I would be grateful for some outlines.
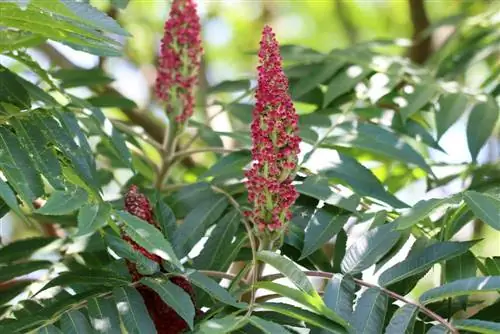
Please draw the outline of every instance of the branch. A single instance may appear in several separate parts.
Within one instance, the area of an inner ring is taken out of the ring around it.
[[[424,313],[433,319],[437,321],[450,330],[453,334],[459,334],[458,330],[451,324],[443,318],[423,305],[417,302],[413,302],[398,294],[383,287],[380,287],[374,284],[352,277],[351,277],[355,283],[361,286],[372,288],[377,288],[389,296],[393,298],[414,306],[421,310],[422,313]],[[329,279],[333,278],[333,273],[318,271],[304,271],[303,273],[308,276]],[[282,274],[275,274],[262,277],[262,281],[272,281],[281,278],[286,277]]]
[[[422,33],[430,26],[430,22],[425,9],[424,0],[409,0],[409,5],[410,15],[413,26],[413,37],[412,35],[413,44],[409,51],[409,56],[412,61],[418,64],[423,64],[428,59],[432,52],[431,35],[427,36],[426,38],[422,39],[421,38]]]

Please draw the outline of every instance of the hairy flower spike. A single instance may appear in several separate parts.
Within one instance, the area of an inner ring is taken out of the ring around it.
[[[137,289],[143,298],[149,313],[155,325],[158,334],[178,334],[184,332],[188,327],[187,323],[168,305],[164,303],[160,296],[152,289],[143,285],[138,285]],[[146,221],[160,230],[159,224],[155,221],[151,204],[144,194],[140,193],[137,186],[132,185],[126,194],[125,199],[125,210],[135,216]],[[161,265],[161,258],[156,255],[149,252],[139,245],[122,231],[122,238],[130,244],[134,250],[139,252],[145,256]],[[170,281],[180,287],[191,296],[191,300],[194,302],[194,292],[192,286],[184,277],[178,276],[170,277]],[[144,276],[139,273],[135,264],[127,260],[127,266],[134,282],[138,281]],[[197,311],[199,316],[202,311]]]
[[[201,37],[200,33],[201,29],[199,17],[198,17],[194,0],[174,0],[171,7],[169,19],[165,22],[164,31],[164,36],[161,42],[161,53],[157,70],[156,91],[158,98],[167,102],[167,112],[170,113],[181,110],[180,114],[176,115],[176,120],[181,123],[185,121],[192,115],[194,106],[194,89],[197,83],[202,52]]]
[[[297,166],[300,140],[298,133],[298,117],[288,92],[288,80],[283,71],[278,43],[270,27],[266,26],[263,31],[259,49],[258,84],[256,94],[256,103],[253,113],[253,120],[251,125],[253,166],[246,174],[247,178],[248,199],[253,205],[253,211],[247,213],[257,225],[259,231],[280,231],[291,218],[291,207],[299,195],[292,183]]]

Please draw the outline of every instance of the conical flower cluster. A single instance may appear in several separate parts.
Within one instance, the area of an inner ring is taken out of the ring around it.
[[[247,213],[257,225],[259,231],[271,231],[280,230],[291,218],[291,212],[290,208],[298,197],[298,193],[292,183],[297,166],[300,140],[298,133],[298,117],[288,92],[288,80],[282,69],[282,61],[279,50],[279,45],[271,28],[267,25],[263,31],[259,49],[258,84],[256,94],[256,103],[253,113],[253,120],[251,126],[253,166],[246,174],[247,178],[248,201],[253,204],[253,211]]]
[[[155,325],[158,334],[176,334],[181,333],[188,328],[187,324],[171,307],[164,303],[160,296],[152,289],[144,285],[140,285],[136,288],[142,296],[149,313]],[[150,203],[146,196],[138,191],[137,186],[132,185],[127,193],[125,197],[125,210],[131,214],[150,223],[159,229],[159,225],[154,219],[152,208]],[[126,241],[137,251],[141,253],[145,256],[161,265],[161,258],[151,253],[133,241],[129,236],[122,232],[122,238]],[[171,277],[170,281],[180,287],[189,294],[194,303],[194,292],[190,283],[184,277],[178,276],[176,277]],[[135,264],[127,261],[128,268],[134,282],[138,281],[143,277],[138,271]]]
[[[161,42],[161,52],[157,70],[156,89],[156,93],[159,99],[166,101],[168,113],[175,113],[177,122],[184,122],[192,115],[194,106],[194,90],[198,80],[201,56],[203,52],[200,33],[201,27],[194,0],[174,0],[171,5],[170,16],[164,26],[164,36]]]

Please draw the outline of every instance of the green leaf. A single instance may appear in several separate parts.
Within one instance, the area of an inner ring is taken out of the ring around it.
[[[60,322],[61,329],[63,333],[68,334],[92,334],[93,332],[85,316],[80,312],[76,310],[72,310],[63,314]]]
[[[28,281],[24,281],[20,280],[19,281],[15,281],[10,285],[8,289],[1,291],[0,292],[0,305],[3,305],[7,303],[20,294],[25,291],[25,289],[33,282],[26,280]]]
[[[338,153],[340,161],[338,162],[331,163],[332,166],[326,169],[320,171],[320,173],[330,178],[334,178],[339,179],[345,182],[359,195],[372,197],[380,200],[396,208],[408,207],[407,205],[385,190],[383,186],[373,173],[369,169],[365,167],[355,159],[342,153]]]
[[[500,276],[488,276],[484,277],[476,277],[455,281],[429,290],[420,296],[420,302],[427,304],[436,301],[456,296],[467,295],[480,292],[496,291],[500,291]]]
[[[352,325],[355,330],[355,333],[382,333],[384,326],[384,322],[388,305],[388,298],[379,288],[370,288],[361,294],[357,302],[352,317]]]
[[[183,187],[181,190],[175,193],[167,198],[167,202],[174,212],[179,220],[180,219],[184,218],[190,211],[198,207],[199,204],[203,201],[214,196],[215,192],[211,188],[210,184],[204,182],[200,182]]]
[[[244,316],[236,316],[231,314],[220,318],[213,318],[203,321],[200,325],[197,331],[193,333],[200,334],[221,334],[230,333],[236,330],[244,325],[244,321],[240,321]]]
[[[391,125],[391,128],[398,132],[413,138],[418,142],[424,143],[428,146],[438,150],[444,153],[444,150],[440,147],[438,143],[434,138],[429,132],[422,122],[419,122],[412,119],[408,119],[403,123],[399,114],[394,114]]]
[[[24,87],[18,79],[17,75],[16,75],[4,67],[0,65],[0,102],[4,102],[9,103],[22,109],[27,109],[31,107],[31,103],[30,96]],[[0,9],[1,12],[1,6]]]
[[[84,87],[89,87],[97,85],[106,85],[114,81],[113,79],[106,74],[102,69],[97,68],[95,69],[60,69],[50,74],[55,78],[61,80],[60,86],[63,88]]]
[[[468,103],[466,95],[459,93],[455,93],[453,94],[446,94],[441,96],[438,101],[439,111],[435,112],[435,118],[437,133],[437,139],[439,140],[442,136],[460,117],[464,112],[466,108]]]
[[[427,81],[413,87],[411,94],[403,94],[402,97],[405,101],[404,106],[400,108],[400,114],[404,122],[412,115],[424,107],[428,103],[430,102],[436,93],[437,87],[435,83]]]
[[[23,213],[22,212],[19,207],[15,194],[7,183],[5,183],[0,177],[0,199],[1,197],[6,205],[20,217],[24,217]]]
[[[456,201],[457,195],[452,197],[438,199],[420,200],[415,206],[410,209],[404,214],[397,218],[394,222],[398,230],[401,230],[409,228],[418,223],[422,220],[426,218],[436,209],[446,204],[452,203]]]
[[[480,151],[492,133],[499,116],[499,109],[495,101],[492,97],[489,97],[487,101],[478,103],[474,106],[469,116],[467,124],[467,139],[469,151],[474,162],[475,162]]]
[[[124,258],[129,260],[135,264],[139,273],[145,275],[151,275],[159,271],[160,267],[158,263],[148,258],[138,251],[132,248],[132,246],[119,237],[113,234],[107,233],[105,235],[106,244],[110,247],[112,251],[116,253],[119,257]]]
[[[139,292],[133,288],[129,287],[121,287],[113,289],[113,296],[117,306],[118,311],[124,327],[127,331],[127,333],[134,334],[142,334],[157,333],[154,325],[142,298]]]
[[[121,9],[125,9],[127,6],[129,2],[129,0],[111,0],[112,5],[116,7],[117,8]]]
[[[78,231],[75,236],[79,236],[94,232],[98,229],[106,225],[107,221],[110,217],[111,213],[111,206],[107,203],[103,202],[98,204],[87,204],[82,207],[79,211],[77,218],[78,226]]]
[[[476,259],[472,252],[468,251],[463,254],[459,256],[446,261],[446,273],[445,277],[447,282],[451,282],[457,280],[476,276],[475,275],[477,270],[476,263]]]
[[[226,106],[226,108],[229,114],[233,115],[235,117],[245,124],[250,124],[252,121],[252,111],[254,107],[253,105],[249,104],[236,103],[232,103]]]
[[[325,62],[321,69],[316,72],[312,75],[302,77],[296,84],[291,87],[290,92],[293,99],[296,99],[307,93],[320,84],[331,78],[340,68],[344,66],[345,62],[342,60],[334,59],[330,59]]]
[[[11,279],[31,273],[35,271],[49,268],[53,264],[48,261],[36,260],[38,261],[32,261],[7,265],[0,267],[0,282],[7,281]]]
[[[117,94],[112,94],[108,93],[103,95],[95,96],[86,99],[86,101],[95,107],[104,108],[120,108],[131,109],[138,108],[135,102],[121,95]]]
[[[190,282],[198,287],[207,293],[213,298],[217,299],[225,304],[230,305],[237,307],[241,307],[243,304],[238,302],[235,297],[230,294],[227,290],[220,286],[217,282],[201,273],[193,270],[189,272],[188,271],[187,276]]]
[[[347,249],[347,235],[343,228],[337,235],[335,243],[335,250],[333,260],[333,272],[337,273],[341,272],[341,263]]]
[[[250,80],[245,79],[241,79],[243,80],[223,81],[214,86],[210,87],[208,91],[212,94],[219,93],[229,93],[249,90],[250,86]]]
[[[88,301],[87,305],[89,316],[90,322],[93,328],[95,333],[108,334],[121,334],[120,321],[119,315],[116,306],[111,299],[104,297],[98,298],[93,298]]]
[[[35,46],[41,44],[45,42],[45,38],[35,34],[29,32],[16,30],[10,30],[8,29],[0,31],[0,53],[3,53],[7,51],[13,51],[19,49],[27,48]]]
[[[453,321],[453,326],[461,330],[478,333],[489,334],[496,334],[500,332],[500,323],[496,322],[487,321],[474,319],[465,319]]]
[[[401,236],[400,232],[393,230],[394,224],[391,223],[380,226],[370,230],[365,233],[352,244],[348,249],[342,261],[341,266],[342,272],[345,273],[354,274],[359,273],[373,265],[383,257],[397,242]]]
[[[29,153],[24,150],[18,139],[9,129],[4,126],[0,126],[0,169],[15,190],[28,206],[32,207],[32,201],[44,194],[43,184],[39,174],[33,164],[29,156]]]
[[[117,214],[124,224],[124,232],[128,235],[137,243],[149,252],[157,255],[170,262],[178,268],[183,268],[173,249],[169,242],[165,239],[160,231],[152,225],[124,211],[119,211]]]
[[[337,126],[336,131],[323,142],[325,144],[342,147],[357,148],[385,157],[406,163],[415,165],[430,173],[432,172],[430,168],[421,155],[405,142],[402,138],[382,127],[377,125],[361,123],[357,124],[351,123],[344,123]]]
[[[39,329],[36,333],[39,334],[63,334],[63,332],[58,328],[51,324],[48,325],[43,327]]]
[[[439,325],[435,325],[430,328],[426,333],[427,334],[447,334],[449,333],[448,329],[444,326],[440,324]]]
[[[466,191],[464,194],[464,199],[467,204],[478,218],[489,225],[496,230],[500,231],[500,199],[491,194],[481,193],[473,191]]]
[[[241,218],[240,214],[236,210],[232,210],[218,221],[216,226],[209,236],[203,248],[198,256],[193,261],[193,266],[198,269],[214,270],[223,271],[229,269],[224,266],[224,263],[232,262],[235,255],[233,251],[239,241],[233,243],[233,239],[236,234]]]
[[[415,305],[406,304],[395,312],[385,330],[385,334],[413,334],[414,332],[413,330],[417,314],[419,310]]]
[[[406,259],[383,272],[379,279],[379,284],[382,286],[388,286],[404,279],[420,273],[430,268],[435,264],[452,258],[460,255],[468,251],[478,241],[456,242],[447,242],[439,242],[426,247],[423,251],[410,255]]]
[[[200,178],[213,177],[220,177],[231,173],[238,172],[243,175],[243,168],[249,164],[252,159],[250,151],[246,150],[240,150],[242,151],[233,152],[225,156],[220,159],[208,170],[201,175],[200,174]]]
[[[484,263],[489,275],[500,275],[500,257],[496,256],[491,258],[486,258]]]
[[[358,83],[370,74],[372,70],[368,68],[364,68],[358,65],[352,65],[347,68],[336,75],[333,78],[328,85],[328,87],[324,97],[323,108],[330,104],[333,100],[342,95],[348,92],[354,88]]]
[[[350,321],[352,314],[356,288],[355,284],[351,277],[338,274],[334,274],[327,284],[325,290],[323,297],[324,303],[332,310],[346,320]]]
[[[155,206],[155,217],[157,221],[160,225],[160,229],[167,240],[172,241],[173,236],[177,227],[176,218],[173,212],[169,206],[160,198],[159,198]]]
[[[30,156],[35,165],[40,173],[43,174],[50,184],[56,189],[64,189],[64,179],[62,175],[62,170],[57,157],[39,128],[37,124],[30,119],[23,119],[22,121],[17,119],[11,119],[9,122],[13,127],[20,142],[27,152],[30,152]]]
[[[348,198],[343,197],[333,192],[330,188],[327,179],[318,175],[312,175],[314,176],[309,176],[304,180],[302,184],[296,185],[296,188],[299,193],[321,200],[325,201],[325,203],[339,207],[347,210],[352,212],[356,212],[356,208],[359,203],[360,198],[356,196],[352,196]]]
[[[262,304],[258,304],[257,307],[279,313],[290,317],[296,319],[303,321],[307,323],[327,330],[333,333],[340,333],[344,334],[348,333],[345,328],[323,316],[318,315],[309,311],[291,305],[279,303],[264,303]]]
[[[16,261],[26,258],[30,257],[33,253],[55,241],[58,238],[54,237],[33,237],[31,238],[23,239],[15,241],[0,248],[0,263]]]
[[[141,279],[141,283],[149,287],[155,291],[167,305],[173,309],[188,325],[192,330],[195,313],[195,308],[189,294],[180,287],[171,282],[170,280],[162,278],[156,278],[146,277]]]
[[[265,320],[255,316],[251,316],[250,319],[250,323],[260,329],[262,333],[269,334],[290,334],[290,332],[284,327],[278,324],[271,321]]]
[[[188,254],[192,248],[203,236],[207,228],[213,224],[219,218],[226,208],[228,204],[226,197],[222,195],[217,195],[198,204],[197,207],[188,214],[182,224],[177,229],[173,237],[173,244],[176,251],[179,256],[182,257]]]
[[[305,231],[305,238],[300,260],[308,256],[321,247],[340,231],[348,220],[349,216],[348,214],[344,214],[337,209],[331,206],[326,206],[316,211],[309,221]]]
[[[307,277],[293,261],[270,251],[261,251],[257,253],[257,259],[266,263],[272,266],[284,275],[296,286],[303,291],[312,296],[316,296],[318,295],[314,287]]]
[[[62,272],[43,287],[41,291],[58,286],[70,286],[76,284],[81,284],[114,287],[130,284],[130,279],[119,275],[110,270],[90,269],[86,269],[84,270]]]
[[[36,213],[46,215],[62,215],[69,214],[83,206],[87,202],[88,196],[86,191],[78,187],[73,187],[66,191],[56,191],[51,195],[47,201],[44,206],[37,210],[36,209]]]

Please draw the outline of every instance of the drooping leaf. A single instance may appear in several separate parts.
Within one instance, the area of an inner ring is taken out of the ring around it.
[[[461,330],[478,333],[489,334],[496,334],[500,332],[500,323],[496,322],[480,320],[472,319],[464,319],[460,320],[453,321],[453,326]]]
[[[444,152],[443,148],[441,147],[428,130],[421,122],[416,121],[412,119],[407,119],[406,122],[403,122],[399,114],[395,114],[392,120],[391,126],[395,131],[408,136],[415,139],[417,142],[421,142],[428,146],[440,151]]]
[[[452,258],[460,255],[468,251],[478,241],[458,242],[444,241],[446,242],[439,242],[426,247],[423,251],[413,254],[385,271],[380,275],[379,282],[381,286],[388,286],[404,279],[420,273],[430,268],[435,264]]]
[[[272,266],[284,275],[296,286],[303,291],[307,293],[312,296],[317,296],[317,293],[314,287],[307,277],[299,268],[294,262],[288,259],[273,252],[269,251],[260,251],[257,255],[258,259]]]
[[[167,305],[173,309],[188,325],[192,330],[195,313],[195,309],[191,299],[190,295],[181,288],[173,283],[169,279],[163,278],[158,278],[146,277],[141,279],[141,283],[149,287],[155,291]]]
[[[500,231],[500,199],[491,194],[484,193],[480,193],[475,191],[466,191],[464,194],[464,199],[467,204],[478,218],[479,218],[485,223],[489,225],[493,228]]]
[[[82,207],[79,211],[77,218],[78,226],[78,231],[76,235],[77,236],[83,235],[94,232],[99,228],[105,225],[110,217],[111,213],[111,206],[107,203],[103,202],[98,204],[87,204]]]
[[[37,260],[32,261],[13,264],[8,264],[10,265],[0,267],[0,282],[7,281],[14,278],[28,274],[38,270],[47,269],[53,264],[49,261]]]
[[[128,333],[139,334],[151,333],[153,334],[157,333],[154,325],[142,298],[139,292],[133,288],[129,287],[122,287],[113,289],[113,296],[116,303],[118,312],[122,321],[124,327]]]
[[[62,88],[70,88],[83,86],[86,87],[97,85],[105,85],[110,83],[114,80],[106,74],[103,70],[99,69],[60,69],[50,74],[55,78],[61,80],[61,84],[60,84]]]
[[[240,307],[243,305],[237,301],[235,297],[230,294],[227,290],[222,287],[215,281],[203,274],[198,271],[191,271],[187,273],[190,282],[203,290],[207,293],[213,298],[218,300],[228,305],[231,305],[236,307]]]
[[[198,269],[215,270],[225,271],[227,269],[224,263],[231,262],[234,260],[234,256],[233,251],[237,244],[238,241],[232,242],[238,228],[241,219],[240,215],[236,210],[232,210],[219,220],[215,228],[211,233],[203,249],[193,262],[193,266]]]
[[[420,302],[425,304],[451,297],[470,294],[479,292],[500,291],[500,276],[488,276],[484,277],[476,277],[454,281],[429,290],[420,296]]]
[[[184,221],[177,229],[173,237],[173,244],[177,254],[181,257],[187,255],[192,248],[201,238],[204,234],[207,228],[215,222],[225,210],[228,204],[226,197],[222,195],[217,195],[198,204],[198,206],[187,215]]]
[[[33,200],[43,195],[44,191],[43,184],[39,174],[29,156],[28,152],[24,150],[17,137],[5,126],[0,126],[0,169],[6,177],[10,184],[24,201],[31,207]]]
[[[95,332],[95,333],[106,334],[120,334],[121,332],[119,315],[116,306],[111,299],[103,297],[98,298],[93,298],[89,300],[87,306],[91,325]]]
[[[127,259],[131,261],[135,264],[137,269],[140,274],[147,275],[152,275],[160,270],[159,264],[156,262],[148,258],[138,251],[133,249],[131,245],[122,239],[114,235],[115,234],[106,233],[105,237],[106,243],[111,250],[116,253],[119,257]]]
[[[21,144],[30,154],[30,156],[36,166],[38,171],[43,174],[50,184],[56,189],[64,189],[64,182],[62,174],[62,170],[57,157],[43,135],[43,134],[35,123],[29,119],[17,120],[19,119],[13,119],[9,121],[13,127]]]
[[[437,139],[439,140],[442,136],[460,117],[464,112],[466,108],[468,103],[467,98],[464,94],[456,93],[454,94],[445,94],[440,97],[438,101],[439,111],[435,112],[435,118],[437,133]]]
[[[53,242],[58,238],[54,237],[33,237],[31,238],[23,239],[15,241],[0,248],[0,263],[2,263],[20,260],[28,257],[38,250],[48,245]]]
[[[289,334],[290,332],[284,327],[279,324],[276,323],[271,321],[265,320],[255,316],[251,316],[253,317],[250,317],[250,323],[257,327],[258,328],[263,332],[261,333],[270,334]]]
[[[307,76],[303,76],[296,84],[291,87],[290,92],[293,99],[296,99],[307,93],[315,87],[320,84],[331,78],[345,63],[343,60],[331,59],[326,61],[320,70],[316,71],[313,75]]]
[[[45,205],[35,211],[39,214],[48,215],[62,215],[69,214],[83,206],[87,202],[88,196],[86,191],[78,187],[72,187],[66,191],[56,191],[50,196]]]
[[[110,270],[94,269],[85,269],[85,270],[62,272],[43,287],[41,291],[57,286],[70,286],[74,284],[82,284],[103,286],[114,287],[130,284],[130,279],[117,274]]]
[[[458,198],[455,196],[439,199],[420,200],[417,204],[395,220],[394,221],[396,228],[401,230],[406,229],[418,223],[422,220],[429,216],[434,210],[446,204],[453,203]]]
[[[320,172],[330,178],[337,178],[347,183],[359,196],[369,196],[381,200],[394,207],[398,208],[407,207],[407,205],[385,190],[380,182],[371,171],[361,164],[355,159],[342,153],[338,153],[340,161]]]
[[[300,320],[313,325],[327,330],[331,333],[339,333],[346,334],[347,332],[345,328],[323,316],[320,316],[314,313],[295,306],[282,303],[264,303],[262,304],[258,304],[259,308],[275,312]]]
[[[437,90],[437,86],[432,82],[425,82],[414,86],[410,94],[403,94],[402,97],[405,101],[404,106],[400,108],[400,114],[403,120],[404,121],[412,115],[424,107],[428,103],[431,101]]]
[[[362,67],[358,65],[352,65],[343,70],[342,70],[336,75],[333,78],[328,85],[328,87],[324,97],[323,108],[330,104],[333,100],[352,89],[362,80],[369,75],[372,71],[371,69]]]
[[[301,259],[306,257],[321,247],[340,231],[349,218],[349,215],[341,212],[333,207],[326,206],[317,210],[311,218],[306,228],[305,233],[304,245],[302,250]]]
[[[413,164],[431,173],[431,170],[421,155],[405,142],[402,138],[382,127],[377,125],[361,123],[357,124],[351,123],[344,123],[337,126],[336,131],[324,141],[325,146],[331,145],[335,146],[361,149],[375,154],[408,164]]]
[[[31,101],[30,96],[25,88],[19,80],[17,76],[6,68],[0,65],[0,102],[5,102],[13,105],[22,109],[27,109],[31,107]]]
[[[476,161],[479,152],[490,136],[499,117],[499,110],[498,106],[493,98],[489,97],[487,101],[478,103],[474,106],[470,114],[467,124],[467,139],[469,151],[473,161]]]
[[[190,211],[198,207],[200,203],[208,198],[212,197],[216,194],[211,188],[210,184],[203,182],[195,183],[184,187],[179,191],[173,194],[167,198],[167,203],[174,212],[177,218],[180,219],[184,218]]]
[[[156,203],[154,210],[156,219],[160,225],[160,229],[167,240],[172,241],[173,236],[177,227],[176,218],[171,208],[160,198],[159,198]]]
[[[6,205],[20,217],[23,217],[23,214],[19,207],[15,194],[7,183],[5,183],[1,178],[0,181],[0,197]]]
[[[333,272],[337,272],[335,273],[341,272],[341,263],[347,249],[347,240],[348,238],[346,233],[343,228],[337,235],[335,243],[335,249],[333,261]]]
[[[361,272],[374,264],[384,256],[397,242],[401,236],[400,232],[394,230],[394,224],[386,224],[368,231],[364,234],[354,243],[347,250],[341,264],[341,268],[343,273],[355,274]]]
[[[240,150],[242,151],[233,152],[225,156],[220,159],[207,171],[200,176],[200,178],[213,177],[219,177],[236,172],[240,172],[243,176],[242,172],[243,168],[251,162],[251,153],[247,150]]]
[[[384,322],[388,305],[388,298],[379,288],[370,288],[362,293],[362,294],[357,301],[352,317],[352,325],[356,333],[381,333],[383,330]]]
[[[355,297],[355,284],[351,277],[338,274],[334,274],[328,282],[324,292],[323,299],[326,305],[344,319],[350,321],[353,310],[353,305]]]
[[[151,253],[155,254],[168,261],[177,267],[182,269],[182,266],[171,245],[163,236],[161,232],[155,227],[144,221],[124,211],[120,211],[116,213],[124,224],[124,232],[128,235],[137,243]]]
[[[61,331],[66,334],[92,334],[93,332],[91,327],[84,314],[77,310],[73,310],[63,314],[60,321],[61,325]]]
[[[385,330],[385,334],[412,334],[414,325],[418,313],[418,309],[415,305],[407,304],[397,310],[394,314]]]

